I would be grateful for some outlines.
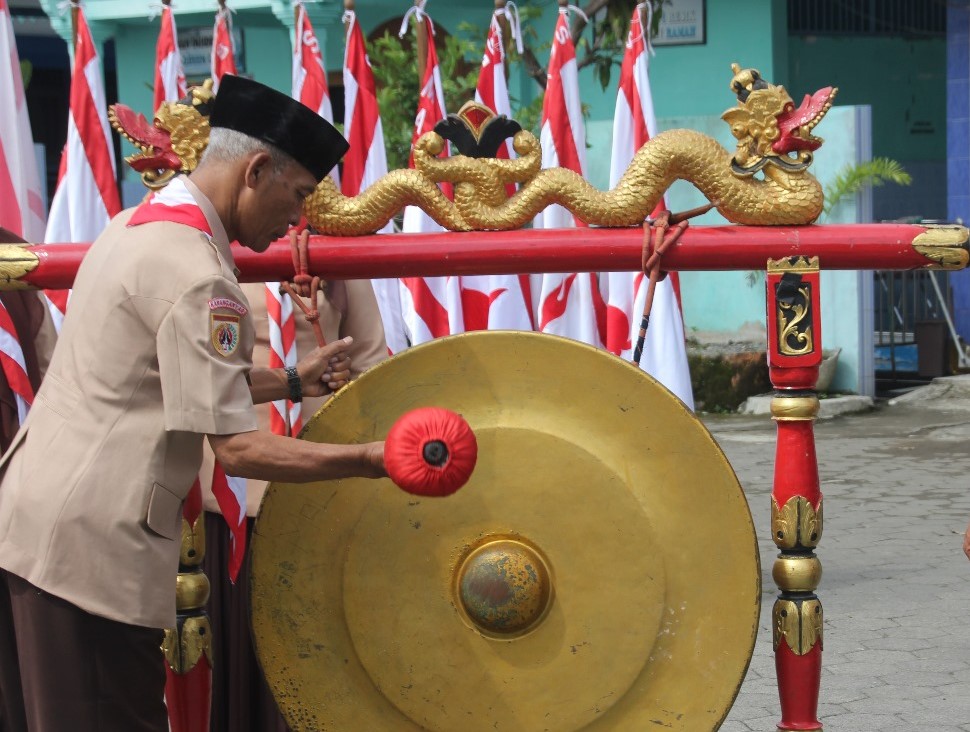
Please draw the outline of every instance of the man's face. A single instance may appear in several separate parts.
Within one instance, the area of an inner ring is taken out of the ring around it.
[[[287,163],[279,173],[274,172],[268,155],[255,157],[247,170],[247,193],[241,201],[239,243],[257,252],[264,252],[272,241],[284,237],[289,227],[299,223],[305,198],[313,192],[317,183],[313,175],[301,165],[294,162]]]

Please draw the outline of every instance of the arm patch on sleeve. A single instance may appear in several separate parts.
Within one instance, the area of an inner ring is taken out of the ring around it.
[[[217,353],[222,356],[228,358],[237,350],[240,340],[240,317],[236,315],[210,313],[210,340]]]

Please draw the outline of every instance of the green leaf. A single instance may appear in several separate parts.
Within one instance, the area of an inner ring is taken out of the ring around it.
[[[823,217],[827,215],[847,198],[856,194],[867,186],[880,186],[887,182],[903,185],[910,185],[911,177],[897,161],[888,158],[880,157],[864,163],[850,164],[843,168],[832,182],[824,190],[824,200]]]

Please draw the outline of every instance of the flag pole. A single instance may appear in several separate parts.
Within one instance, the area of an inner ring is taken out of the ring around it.
[[[505,11],[507,4],[507,0],[494,0],[495,14],[501,31],[503,43],[503,55],[504,65],[507,72],[509,62],[508,57],[508,53],[513,44],[512,33],[512,26]]]
[[[72,54],[76,52],[78,29],[78,15],[80,11],[80,4],[73,2],[71,4],[71,26],[72,30],[71,41],[71,48]]]
[[[422,12],[417,15],[419,21],[415,24],[416,36],[416,52],[419,90],[423,83],[425,75],[428,47],[428,43],[432,41],[428,37],[426,24]],[[415,0],[414,5],[420,8],[422,4],[422,0]]]

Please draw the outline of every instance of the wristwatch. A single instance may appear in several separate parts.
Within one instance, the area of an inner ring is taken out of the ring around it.
[[[302,382],[296,367],[286,367],[285,370],[289,392],[289,399],[291,402],[298,403],[302,401]]]

